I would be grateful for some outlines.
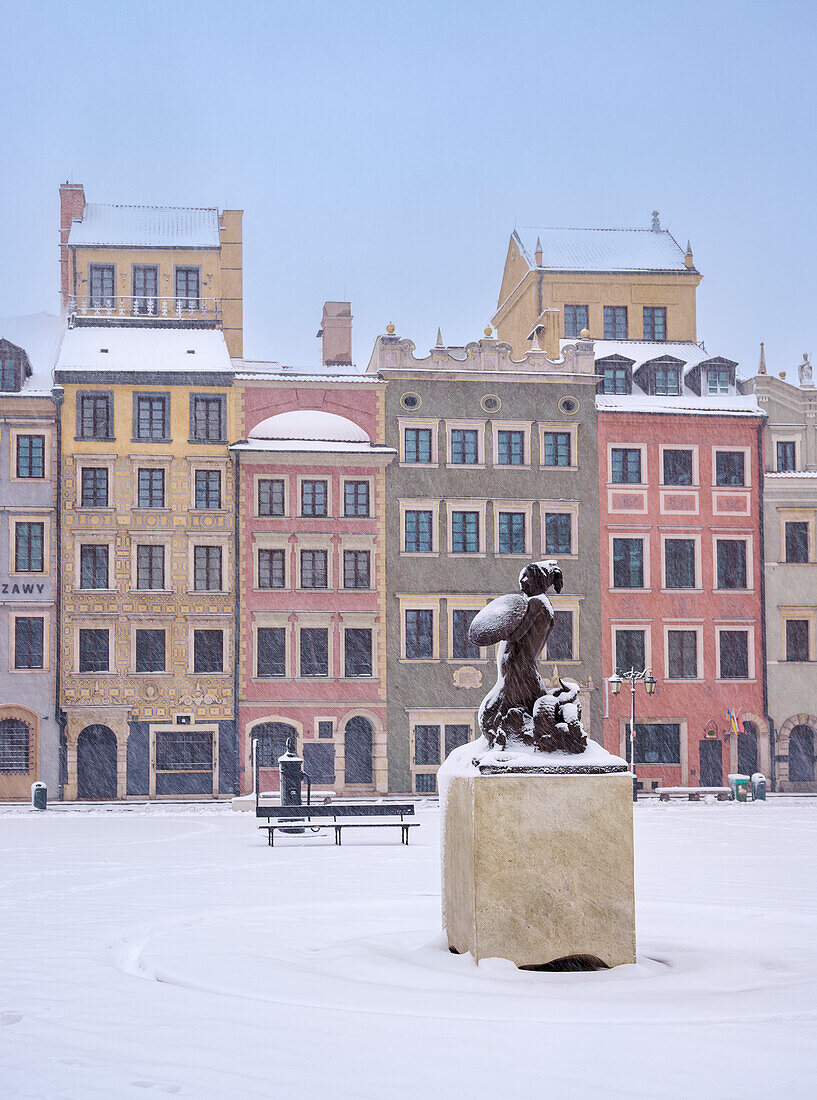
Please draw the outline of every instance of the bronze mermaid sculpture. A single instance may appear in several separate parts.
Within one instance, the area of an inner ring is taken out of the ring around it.
[[[490,747],[505,748],[509,741],[530,745],[543,752],[561,751],[577,755],[587,748],[587,739],[581,723],[581,704],[578,700],[579,685],[560,679],[557,689],[550,690],[540,676],[537,660],[552,630],[554,621],[553,608],[546,594],[550,586],[559,594],[563,584],[563,575],[555,559],[528,564],[519,574],[519,592],[502,596],[492,601],[475,616],[469,631],[470,639],[475,645],[484,646],[499,643],[497,655],[497,682],[482,702],[479,712],[480,728]]]

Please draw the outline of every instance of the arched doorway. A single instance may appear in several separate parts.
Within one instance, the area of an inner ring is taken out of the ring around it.
[[[263,790],[278,790],[280,779],[277,766],[279,757],[285,753],[288,738],[293,738],[297,745],[298,732],[295,727],[288,723],[276,721],[258,723],[250,731],[250,738],[257,741],[256,750],[256,764],[259,774],[259,792]]]
[[[30,725],[18,717],[10,717],[0,720],[0,798],[7,799],[25,798],[29,796],[31,779],[36,777],[34,770],[34,749]]]
[[[77,799],[115,799],[117,794],[117,740],[111,729],[103,725],[91,725],[81,730],[77,742]]]
[[[371,784],[373,780],[373,725],[366,717],[354,716],[345,725],[345,781],[347,785]]]
[[[815,731],[809,726],[800,724],[793,727],[789,737],[789,781],[794,782],[814,782],[815,776]]]
[[[738,734],[737,745],[737,754],[738,760],[737,765],[739,773],[750,776],[758,770],[758,729],[754,722],[744,721],[743,726],[743,731]]]

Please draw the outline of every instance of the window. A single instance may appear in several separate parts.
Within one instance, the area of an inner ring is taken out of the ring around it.
[[[688,486],[693,484],[693,453],[689,450],[663,450],[663,479],[665,485],[680,486]]]
[[[642,724],[636,723],[635,728],[634,748],[636,764],[680,764],[680,725],[671,723],[650,723]],[[626,748],[629,754],[629,743]]]
[[[641,450],[636,448],[613,448],[611,454],[611,479],[613,483],[622,484],[640,484],[642,479],[641,466]]]
[[[437,786],[436,775],[432,773],[419,773],[415,775],[415,793],[420,794],[434,794],[437,790]]]
[[[223,671],[223,632],[219,629],[198,629],[193,631],[193,641],[194,673],[219,673]]]
[[[305,677],[324,677],[329,675],[328,642],[328,628],[313,628],[301,627],[300,632],[300,676]]]
[[[666,341],[666,307],[643,307],[643,337],[646,340],[657,341]]]
[[[327,550],[300,550],[300,579],[301,587],[305,589],[327,588]]]
[[[617,340],[627,339],[627,307],[623,306],[604,306],[604,339]]]
[[[470,625],[477,613],[475,610],[469,610],[455,609],[452,614],[452,657],[456,659],[479,660],[482,655],[480,647],[475,645],[470,641],[469,634]]]
[[[27,724],[17,719],[5,719],[0,722],[0,773],[7,774],[24,774],[30,771],[30,730]]]
[[[344,486],[344,514],[348,517],[368,517],[370,513],[369,494],[369,481],[345,481]]]
[[[639,538],[613,538],[613,588],[644,588],[643,549],[643,540]]]
[[[721,395],[729,393],[729,373],[728,369],[722,368],[710,368],[707,372],[707,392],[711,395]]]
[[[79,629],[79,672],[107,672],[109,668],[109,631],[105,629]]]
[[[497,434],[497,461],[499,465],[524,465],[525,460],[524,443],[525,432],[517,430],[499,430]]]
[[[169,424],[169,411],[170,399],[168,394],[138,394],[134,395],[133,433],[135,439],[144,440],[169,440],[170,435]]]
[[[479,460],[478,437],[478,430],[466,429],[451,429],[451,464],[477,464]]]
[[[681,394],[681,381],[680,368],[673,365],[664,365],[654,367],[654,393],[657,395],[666,395],[675,396]]]
[[[257,674],[258,678],[277,677],[286,677],[286,629],[282,627],[258,627],[257,632]]]
[[[326,480],[303,480],[301,484],[301,515],[305,517],[325,517],[328,513],[328,488]]]
[[[322,720],[317,722],[317,728],[318,738],[323,739],[332,739],[334,731],[334,723],[330,720]]]
[[[796,470],[796,454],[795,443],[792,441],[778,441],[776,445],[777,469],[778,472],[791,472]]]
[[[165,631],[161,629],[136,629],[135,634],[135,644],[136,648],[135,661],[135,672],[140,673],[165,671]]]
[[[568,513],[546,513],[545,520],[545,553],[550,554],[557,554],[568,555],[572,553],[572,516]]]
[[[787,619],[785,623],[786,647],[786,661],[804,662],[809,660],[809,621],[805,619]]]
[[[722,589],[745,589],[747,585],[747,565],[746,542],[742,540],[728,539],[717,539],[717,588]]]
[[[549,467],[565,467],[571,465],[571,448],[570,433],[564,432],[546,431],[544,435],[543,458],[543,465]]]
[[[503,554],[526,554],[526,517],[524,513],[500,512],[498,518],[498,538],[499,542],[498,553]]]
[[[645,631],[637,629],[622,629],[615,632],[616,644],[616,670],[622,673],[632,669],[643,672],[646,666],[645,647]]]
[[[718,451],[716,455],[716,486],[745,486],[744,467],[745,456],[743,452]]]
[[[177,306],[186,309],[200,309],[200,275],[198,267],[175,267],[175,291]]]
[[[81,473],[81,507],[108,507],[108,469],[104,467],[83,467]]]
[[[309,774],[312,783],[326,785],[335,784],[335,750],[334,745],[305,742],[303,748],[304,770]]]
[[[213,768],[213,753],[212,734],[204,731],[184,731],[170,730],[156,732],[156,771],[185,772],[203,771],[211,772]]]
[[[622,362],[606,362],[601,365],[601,392],[608,394],[626,394],[630,392],[630,378],[628,365]]]
[[[44,571],[44,524],[40,522],[18,522],[15,526],[15,571],[19,573],[24,572],[40,573]]]
[[[696,679],[698,675],[697,646],[697,633],[693,630],[668,630],[667,635],[667,666],[669,679]]]
[[[344,671],[346,677],[364,677],[372,675],[372,630],[362,628],[345,628],[344,633]]]
[[[282,589],[286,587],[285,550],[279,549],[259,548],[258,553],[258,588],[263,589]]]
[[[588,307],[585,305],[565,305],[564,310],[564,337],[567,339],[574,339],[579,338],[582,330],[589,328],[588,313]]]
[[[21,384],[19,364],[16,357],[9,357],[7,353],[0,360],[0,391],[7,392],[18,392],[21,388]]]
[[[749,674],[748,655],[748,632],[744,630],[720,630],[719,635],[720,679],[748,679]]]
[[[164,572],[165,552],[163,545],[147,544],[142,544],[136,546],[136,588],[142,590],[162,590],[165,586]]]
[[[258,479],[258,516],[285,516],[285,484],[283,479]]]
[[[808,523],[804,521],[786,521],[785,526],[785,562],[790,563],[796,563],[800,564],[809,562],[808,531]]]
[[[555,610],[554,615],[554,620],[547,644],[547,660],[558,661],[574,660],[573,643],[573,612],[569,610]]]
[[[41,435],[18,435],[16,442],[17,447],[16,466],[16,477],[23,478],[42,479],[45,475],[45,437]]]
[[[405,657],[412,660],[429,659],[434,657],[433,634],[433,611],[429,609],[407,609],[405,613]]]
[[[405,514],[405,551],[412,553],[431,553],[433,548],[432,535],[432,528],[433,512],[424,510],[407,510]]]
[[[439,765],[441,761],[441,733],[439,725],[423,725],[414,726],[415,744],[415,765]]]
[[[200,510],[221,510],[221,473],[217,470],[195,470],[195,509]]]
[[[40,617],[25,617],[19,616],[14,619],[15,638],[14,643],[14,668],[20,670],[43,669],[44,665],[44,619]]]
[[[226,442],[226,397],[222,395],[190,395],[190,418],[191,442],[210,442],[215,443]]]
[[[695,540],[668,538],[664,542],[665,564],[665,587],[670,589],[696,588]]]
[[[155,468],[140,468],[138,472],[138,507],[148,509],[159,509],[164,507],[165,470]]]
[[[89,393],[79,393],[77,397],[77,437],[81,439],[113,439],[113,394],[101,392],[91,392]]]
[[[432,431],[428,428],[406,428],[404,435],[404,461],[408,463],[416,463],[420,464],[431,463],[432,459]]]
[[[89,267],[90,303],[91,308],[101,308],[110,309],[115,308],[115,269],[114,265],[91,263]]]
[[[451,553],[478,553],[480,549],[479,540],[479,512],[473,511],[453,511],[451,516],[452,540]]]
[[[343,554],[344,576],[344,589],[370,589],[370,552],[362,550],[345,550]]]
[[[80,546],[80,589],[107,589],[109,565],[107,545],[92,544]]]
[[[156,315],[158,311],[158,267],[153,265],[134,264],[132,272],[133,313],[138,314]]]
[[[194,546],[194,591],[220,591],[222,587],[222,550],[221,546],[206,545]]]

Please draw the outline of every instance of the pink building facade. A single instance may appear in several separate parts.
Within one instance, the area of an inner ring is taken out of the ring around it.
[[[261,791],[278,789],[277,760],[289,738],[294,738],[314,787],[349,795],[387,792],[386,731],[384,536],[385,469],[395,454],[377,442],[384,436],[382,381],[356,376],[294,374],[293,370],[257,370],[238,374],[238,422],[243,440],[232,448],[236,464],[238,512],[237,524],[239,581],[238,730],[241,793],[249,793],[253,784],[252,745],[256,745]]]

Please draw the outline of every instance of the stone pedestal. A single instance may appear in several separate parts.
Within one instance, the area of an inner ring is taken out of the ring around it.
[[[632,776],[626,772],[610,774],[495,775],[453,776],[448,786],[443,827],[443,919],[451,949],[477,958],[502,957],[520,966],[539,966],[573,956],[589,956],[609,966],[635,962],[635,929]]]

